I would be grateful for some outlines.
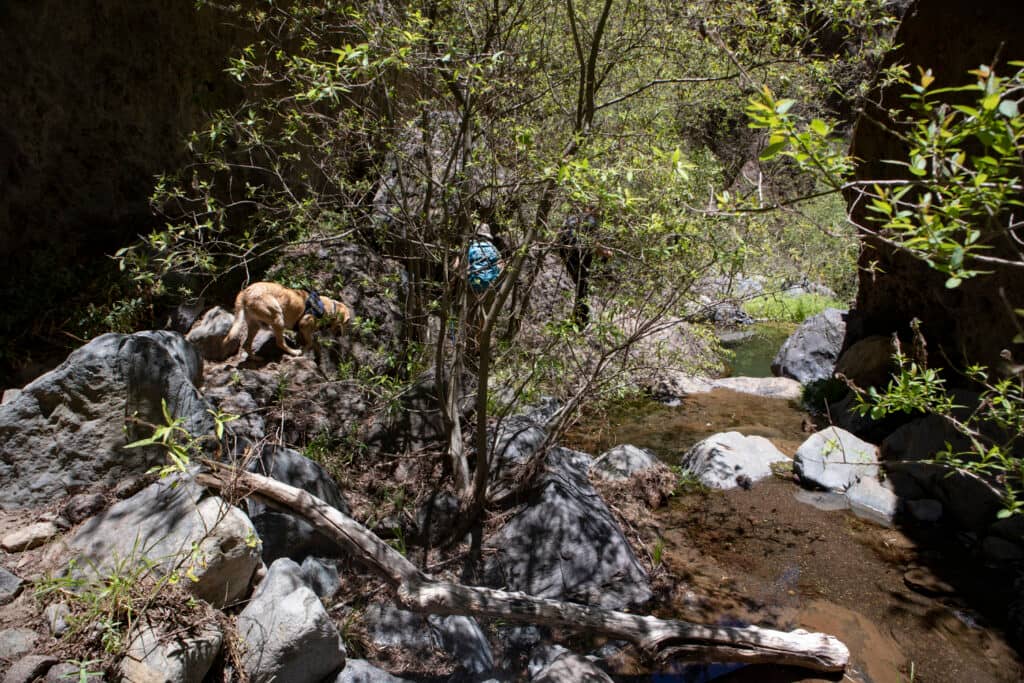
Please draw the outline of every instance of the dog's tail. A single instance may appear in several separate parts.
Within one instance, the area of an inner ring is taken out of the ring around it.
[[[234,318],[233,323],[224,340],[226,344],[233,345],[236,343],[241,344],[241,335],[245,326],[244,305],[244,300],[245,290],[243,290],[236,296],[234,308]]]

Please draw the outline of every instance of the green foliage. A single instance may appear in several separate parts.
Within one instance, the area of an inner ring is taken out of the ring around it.
[[[912,359],[905,355],[897,342],[894,359],[898,372],[882,392],[873,388],[858,393],[858,411],[877,419],[896,413],[936,414],[951,425],[970,446],[964,450],[947,443],[945,449],[936,455],[935,461],[959,471],[978,477],[996,487],[1003,497],[1004,505],[1000,518],[1024,512],[1024,461],[1022,455],[1024,432],[1024,374],[1019,372],[1002,378],[983,366],[973,365],[966,369],[967,375],[982,391],[975,406],[968,407],[959,403],[947,386],[942,372],[924,366],[923,361]]]
[[[153,446],[159,446],[165,449],[170,465],[154,467],[149,473],[156,473],[162,478],[178,473],[187,474],[193,456],[201,451],[202,444],[209,436],[193,436],[184,426],[184,417],[172,417],[165,398],[161,402],[163,416],[165,421],[165,425],[155,425],[151,435],[128,444],[124,448],[139,448]],[[214,436],[218,442],[223,439],[225,425],[240,416],[209,409],[215,425]]]
[[[743,309],[753,317],[769,321],[798,323],[829,308],[837,308],[844,309],[848,306],[840,301],[831,297],[810,293],[795,295],[782,293],[759,296],[743,303]]]
[[[750,99],[747,110],[752,127],[768,130],[771,138],[761,158],[787,157],[803,169],[811,171],[832,190],[852,192],[872,212],[878,233],[895,246],[910,253],[947,275],[946,286],[953,289],[968,278],[984,274],[987,263],[1024,267],[1024,265],[988,255],[991,243],[1014,229],[1013,212],[1022,206],[1020,195],[1024,173],[1024,119],[1016,105],[1024,90],[1024,63],[1011,62],[1012,74],[1001,78],[987,65],[969,72],[977,80],[958,87],[935,88],[932,72],[921,70],[918,79],[912,79],[905,68],[895,67],[887,74],[892,87],[902,88],[906,108],[891,112],[908,152],[908,159],[887,161],[906,170],[906,180],[852,180],[853,160],[847,156],[832,124],[821,119],[804,120],[793,111],[793,100],[776,98],[767,87]]]

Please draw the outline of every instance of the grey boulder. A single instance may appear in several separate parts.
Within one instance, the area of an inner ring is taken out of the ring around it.
[[[345,666],[345,656],[337,629],[316,595],[305,583],[300,567],[290,559],[282,558],[273,563],[249,603],[237,618],[236,627],[244,649],[240,659],[243,667],[252,683],[306,683],[323,680]]]
[[[169,636],[165,629],[158,626],[148,625],[136,628],[126,652],[119,666],[119,671],[124,680],[133,683],[200,683],[210,669],[221,647],[223,636],[216,626],[209,624],[200,625],[196,634]]]
[[[212,361],[223,361],[237,352],[240,342],[236,339],[229,343],[226,337],[233,323],[234,314],[220,307],[214,307],[203,314],[202,318],[193,325],[186,336],[187,340],[196,346],[204,359]]]
[[[365,660],[355,659],[348,659],[342,672],[334,679],[334,683],[409,683],[408,679],[399,678],[371,664]]]
[[[806,384],[831,377],[844,340],[846,327],[845,312],[838,309],[827,309],[821,313],[805,320],[781,347],[771,364],[772,373],[777,376],[794,378],[802,384]]]
[[[794,459],[794,471],[804,484],[832,491],[843,492],[863,477],[878,477],[878,448],[837,427],[829,427],[812,435],[799,448]]]
[[[716,434],[698,443],[682,456],[680,464],[684,469],[694,474],[706,486],[719,489],[731,489],[740,486],[740,477],[746,477],[748,482],[755,482],[772,475],[770,464],[790,460],[766,438],[759,436],[747,436],[735,431]]]
[[[636,474],[650,470],[659,464],[657,457],[649,451],[629,444],[617,446],[607,451],[594,460],[590,471],[600,478],[615,481],[624,481]]]
[[[25,386],[14,399],[0,406],[0,508],[9,509],[48,503],[74,490],[98,482],[110,484],[164,462],[165,453],[158,447],[124,449],[126,444],[150,435],[153,429],[148,424],[164,424],[161,402],[165,399],[171,415],[185,419],[182,426],[195,436],[210,433],[213,424],[208,405],[196,388],[202,377],[202,362],[198,353],[180,334],[164,331],[147,331],[130,335],[106,333],[73,352],[61,365]]]

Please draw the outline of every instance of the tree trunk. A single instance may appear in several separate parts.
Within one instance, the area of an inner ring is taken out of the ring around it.
[[[844,671],[850,655],[845,645],[833,636],[800,630],[785,632],[755,627],[711,627],[678,620],[668,620],[541,598],[523,593],[468,586],[435,580],[359,523],[309,493],[263,476],[207,461],[212,470],[196,476],[198,483],[241,496],[259,495],[300,514],[320,531],[353,553],[354,558],[378,574],[395,588],[399,604],[409,610],[435,614],[455,614],[488,617],[597,633],[632,642],[650,655],[663,659],[676,657],[721,662],[774,663],[830,672]]]

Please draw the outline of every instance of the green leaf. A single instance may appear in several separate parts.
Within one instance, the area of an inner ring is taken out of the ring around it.
[[[810,125],[813,132],[822,137],[828,136],[829,132],[829,126],[823,120],[819,119],[813,119]]]
[[[956,276],[952,276],[946,280],[945,285],[946,289],[954,289],[958,287],[962,283],[962,279]]]
[[[775,106],[775,112],[780,115],[786,114],[792,107],[795,103],[795,100],[791,99],[782,99],[777,102]]]
[[[982,101],[982,108],[986,111],[991,111],[995,109],[999,105],[1000,101],[1000,97],[999,93],[992,93],[984,98]]]
[[[1013,515],[1013,511],[1009,509],[1001,509],[997,514],[997,519],[1007,519]]]
[[[1018,116],[1019,112],[1017,102],[1012,100],[1007,99],[1002,101],[999,105],[998,110],[1004,116],[1008,118],[1014,118]]]
[[[782,140],[770,144],[759,154],[759,159],[763,161],[773,159],[786,145],[786,141]]]

